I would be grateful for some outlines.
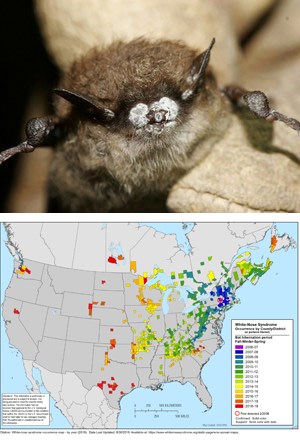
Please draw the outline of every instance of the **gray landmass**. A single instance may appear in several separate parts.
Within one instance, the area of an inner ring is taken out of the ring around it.
[[[109,358],[112,362],[113,361],[124,363],[130,363],[134,364],[135,363],[133,359],[132,360],[131,347],[131,341],[135,340],[134,339],[132,335],[131,338],[127,341],[130,343],[126,344],[123,344],[117,343],[116,347],[112,350],[109,351]],[[106,349],[108,352],[109,345],[107,345],[107,349]]]
[[[67,340],[65,344],[65,348],[63,364],[62,371],[64,373],[68,371],[73,372],[92,372],[93,348],[94,348],[92,343],[89,343],[70,341]]]
[[[91,368],[89,372],[82,372],[76,373],[81,380],[85,385],[86,389],[90,389],[94,386],[97,386],[97,383],[100,382],[102,373],[102,368],[105,369],[105,362],[104,364],[105,357],[105,353],[108,352],[108,345],[104,346],[94,345],[94,348],[92,357]]]
[[[61,373],[62,371],[63,362],[66,343],[66,341],[62,339],[58,339],[46,337],[43,337],[42,341],[39,343],[37,356],[33,358],[36,364],[41,366],[52,372],[57,373]]]
[[[228,223],[228,228],[234,237],[243,239],[247,237],[251,237],[252,234],[255,234],[256,238],[256,242],[263,238],[266,232],[272,227],[272,223],[266,223],[256,222],[252,223],[246,222],[242,222],[240,223]]]
[[[290,247],[295,249],[296,247],[296,242],[287,234],[283,234],[278,236],[277,235],[278,242],[277,242],[275,251],[278,251],[282,249],[285,249],[286,252]]]
[[[101,307],[101,302],[105,302],[105,307],[108,308],[123,309],[125,304],[124,289],[118,290],[113,289],[109,291],[101,290],[96,290],[95,288],[94,292],[93,301],[99,302],[98,303],[98,305],[93,306],[96,308]]]
[[[88,304],[93,302],[93,295],[81,295],[77,293],[70,292],[66,292],[63,294],[63,298],[61,310],[61,314],[65,316],[81,317],[83,318],[88,317]]]
[[[77,293],[84,295],[90,295],[93,291],[95,273],[90,271],[84,271],[53,266],[48,265],[48,273],[51,278],[53,287],[56,293],[62,293],[66,291]]]
[[[12,298],[31,303],[35,303],[38,295],[38,289],[41,287],[42,283],[41,281],[30,279],[25,279],[20,277],[15,273],[11,280],[9,285],[6,290],[5,297],[8,298]],[[16,265],[16,270],[18,269],[18,265]]]
[[[101,324],[102,325],[114,327],[115,325],[118,326],[123,326],[127,327],[128,325],[126,316],[124,310],[119,309],[115,308],[99,307],[95,306],[93,307],[93,311],[92,318],[95,319],[100,320]]]
[[[127,326],[115,326],[117,325],[112,326],[110,325],[108,326],[101,324],[99,326],[100,331],[99,342],[101,344],[110,345],[110,340],[114,338],[117,342],[117,346],[120,344],[129,344],[134,341],[133,340],[133,333],[131,327]]]
[[[42,276],[42,285],[39,287],[36,302],[38,304],[59,309],[62,307],[63,295],[62,293],[57,293],[54,289],[52,280],[48,273],[49,267],[45,264],[44,269]]]
[[[60,314],[60,309],[53,308],[49,307],[46,319],[45,327],[44,332],[44,336],[51,338],[56,338],[64,340],[67,338],[67,330],[68,326],[69,318]]]
[[[89,319],[88,317],[84,318],[78,318],[70,317],[69,320],[67,335],[67,340],[73,341],[99,343],[100,321]]]
[[[10,344],[17,348],[22,353],[23,359],[35,359],[38,352],[38,348],[36,342],[32,338],[20,320],[20,315],[14,313],[15,308],[21,312],[22,312],[22,302],[11,298],[7,297],[3,304],[2,311],[2,315],[4,320],[6,324],[6,329],[9,339]]]
[[[111,291],[122,291],[124,290],[122,274],[120,273],[99,272],[95,272],[94,290]]]
[[[145,306],[140,305],[138,306],[126,306],[125,311],[126,309],[126,313],[128,320],[132,323],[136,323],[143,322],[149,318],[149,313],[146,309]]]
[[[21,311],[19,317],[20,321],[37,346],[40,340],[42,340],[46,318],[48,310],[47,307],[42,306],[26,302],[23,302]]]
[[[275,252],[283,249],[286,251],[290,248],[291,248],[295,249],[297,246],[295,240],[292,239],[289,235],[285,233],[281,235],[278,234],[276,225],[275,224],[272,228],[271,233],[272,236],[276,236],[276,245],[274,250],[272,251]]]
[[[36,261],[29,260],[25,258],[23,260],[23,265],[27,267],[30,271],[32,273],[27,273],[27,272],[21,275],[17,273],[17,277],[26,280],[31,280],[29,279],[36,280],[41,280],[43,271],[44,269],[44,264]]]

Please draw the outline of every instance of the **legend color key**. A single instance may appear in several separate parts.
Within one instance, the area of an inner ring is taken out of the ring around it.
[[[244,393],[244,383],[243,379],[244,377],[243,372],[244,374],[243,365],[243,353],[244,355],[243,345],[235,345],[235,400],[235,408],[243,408],[244,399],[243,401]]]
[[[293,424],[293,392],[294,388],[293,381],[293,320],[232,320],[232,405],[232,425],[263,426],[272,426],[277,425],[288,426]]]

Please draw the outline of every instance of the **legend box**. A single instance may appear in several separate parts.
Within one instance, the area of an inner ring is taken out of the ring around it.
[[[232,363],[232,425],[263,426],[288,426],[293,424],[293,403],[294,399],[293,366],[293,320],[232,320],[232,343],[231,347]]]
[[[244,368],[243,370],[244,362],[244,346],[242,345],[235,345],[235,351],[234,349],[235,357],[235,368],[234,366],[235,379],[234,384],[235,382],[235,408],[243,408],[244,406]]]

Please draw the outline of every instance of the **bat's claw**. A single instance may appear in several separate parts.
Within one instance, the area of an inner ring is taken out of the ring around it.
[[[284,123],[288,126],[296,131],[300,135],[300,123],[297,119],[291,118],[276,111],[270,108],[269,101],[267,97],[263,92],[259,91],[255,91],[249,92],[244,89],[237,86],[225,86],[220,90],[235,104],[240,101],[241,101],[257,116],[264,119],[269,122],[280,121]]]
[[[259,91],[252,91],[254,92],[249,92],[245,93],[242,97],[243,100],[246,104],[249,109],[258,116],[262,118],[266,119],[270,116],[271,110],[269,104],[268,98],[267,97],[263,92]]]
[[[7,149],[0,153],[0,165],[5,161],[9,159],[16,154],[25,152],[26,153],[32,152],[36,147],[44,145],[47,143],[57,127],[59,122],[57,116],[49,116],[45,117],[39,118],[34,118],[28,121],[26,125],[26,130],[27,140],[24,142],[14,147]]]

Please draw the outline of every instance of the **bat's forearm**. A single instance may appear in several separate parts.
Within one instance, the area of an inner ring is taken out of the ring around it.
[[[10,158],[19,153],[26,152],[26,153],[34,151],[35,147],[34,147],[26,142],[28,141],[25,141],[17,146],[7,149],[0,153],[0,165],[5,161]]]

